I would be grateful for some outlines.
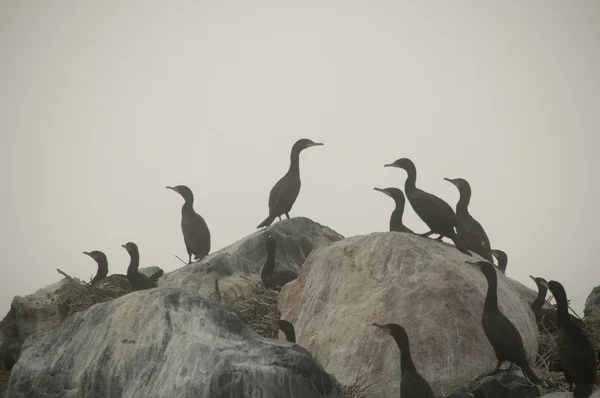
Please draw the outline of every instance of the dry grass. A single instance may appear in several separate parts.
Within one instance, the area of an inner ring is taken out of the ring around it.
[[[96,286],[92,286],[77,279],[71,277],[59,270],[59,272],[69,279],[69,283],[64,285],[57,291],[58,299],[58,304],[61,309],[65,311],[65,319],[78,312],[86,310],[96,304],[113,300],[130,292],[131,291],[114,286],[105,285],[101,288]]]
[[[378,381],[370,381],[367,376],[363,374],[364,375],[360,376],[352,383],[344,386],[344,390],[346,398],[366,398],[370,396],[373,392],[374,387],[378,384]]]

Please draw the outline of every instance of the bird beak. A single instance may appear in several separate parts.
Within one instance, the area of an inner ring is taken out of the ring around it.
[[[373,188],[374,190],[382,193],[388,196],[392,196],[384,189],[379,188],[375,187],[377,188]]]
[[[168,186],[166,186],[166,189],[169,189],[177,192],[177,191],[174,187]]]
[[[314,143],[310,143],[306,146],[308,147],[317,146],[322,146],[325,144],[321,143],[316,143],[312,142]]]
[[[91,253],[89,252],[84,251],[83,254],[87,255],[91,257]]]
[[[399,167],[394,163],[390,163],[392,164],[387,164],[383,166],[385,167]]]
[[[372,323],[372,326],[374,326],[385,331],[389,334],[391,333],[390,329],[383,325],[380,325],[376,323]]]
[[[448,178],[444,178],[444,180],[449,182],[456,186],[458,185],[453,181],[454,180]]]
[[[127,245],[123,245],[120,247],[126,248],[124,249],[128,250],[126,246]]]

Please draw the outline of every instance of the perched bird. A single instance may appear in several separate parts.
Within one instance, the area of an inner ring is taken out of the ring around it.
[[[556,310],[549,308],[542,308],[546,300],[548,282],[544,278],[529,276],[536,283],[538,290],[538,294],[536,298],[531,304],[531,308],[536,318],[536,322],[551,331],[558,330],[558,319]],[[584,322],[570,314],[568,315],[572,322],[583,328],[585,326]]]
[[[505,315],[501,313],[498,306],[497,291],[497,276],[494,265],[486,261],[470,262],[472,261],[465,261],[466,263],[474,265],[480,268],[487,281],[488,287],[483,309],[482,321],[482,325],[487,338],[493,348],[498,361],[496,368],[492,373],[499,371],[501,366],[504,361],[509,361],[511,364],[509,370],[514,363],[521,368],[527,379],[536,384],[541,384],[540,380],[528,364],[527,357],[522,338],[519,332],[513,324]]]
[[[289,282],[297,278],[297,273],[292,271],[286,270],[274,272],[276,243],[274,239],[269,235],[266,243],[267,259],[261,270],[261,281],[266,289],[280,288]]]
[[[473,218],[469,212],[468,207],[471,197],[471,188],[469,182],[462,178],[456,178],[454,179],[444,178],[444,180],[450,182],[458,188],[459,192],[459,200],[456,206],[456,215],[460,221],[456,227],[459,240],[465,245],[467,249],[478,254],[486,260],[493,263],[493,258],[490,243],[486,232],[477,220]]]
[[[280,329],[285,335],[286,336],[286,340],[289,342],[295,343],[296,341],[295,331],[293,326],[290,322],[281,319],[276,321],[276,322]]]
[[[392,213],[390,219],[390,231],[402,232],[414,234],[414,232],[404,225],[402,220],[404,211],[405,203],[405,198],[404,194],[400,189],[391,187],[389,188],[374,188],[375,191],[378,191],[390,197],[394,200],[395,204],[395,208]]]
[[[138,248],[136,244],[132,242],[129,242],[121,246],[126,249],[129,254],[131,259],[128,267],[127,274],[127,278],[130,284],[133,291],[149,289],[157,287],[157,284],[148,277],[138,271],[139,267],[139,252]]]
[[[178,193],[184,198],[185,202],[181,209],[182,218],[181,225],[184,240],[189,257],[188,264],[191,263],[191,256],[194,255],[196,261],[200,260],[210,253],[211,239],[210,232],[204,218],[195,212],[193,207],[194,199],[192,191],[186,185],[179,185],[173,187],[167,186],[166,188],[174,191]]]
[[[284,213],[289,220],[289,213],[300,192],[301,184],[299,166],[299,156],[301,151],[312,146],[322,146],[322,143],[316,143],[308,139],[303,138],[297,141],[292,148],[290,158],[290,166],[288,171],[273,187],[270,192],[268,204],[269,210],[269,216],[258,225],[257,228],[268,227],[278,216],[281,221],[281,217]]]
[[[498,264],[497,265],[500,270],[504,273],[506,272],[507,264],[508,260],[507,255],[504,251],[496,249],[492,249],[491,251],[492,255],[496,258]]]
[[[115,274],[108,276],[108,263],[106,255],[100,251],[95,250],[91,252],[83,252],[83,254],[90,256],[96,262],[98,266],[96,274],[90,283],[91,286],[95,286],[107,284],[126,290],[130,290],[131,288],[126,276],[122,274]]]
[[[393,337],[400,350],[401,355],[400,396],[403,398],[434,398],[435,395],[430,385],[418,372],[413,362],[411,355],[408,335],[403,327],[396,324],[389,324],[381,325],[374,323],[371,325],[384,330]]]
[[[438,234],[442,237],[448,237],[453,241],[458,250],[470,256],[472,255],[459,240],[454,229],[460,221],[450,206],[444,201],[438,197],[417,188],[416,183],[417,174],[415,165],[409,158],[401,158],[390,164],[385,165],[385,167],[395,167],[404,169],[407,174],[407,178],[405,182],[405,193],[409,201],[415,212],[432,231],[420,236],[428,236],[432,233]]]
[[[596,363],[596,354],[588,337],[580,326],[572,322],[568,312],[567,296],[564,288],[559,282],[551,280],[547,285],[556,300],[557,306],[557,314],[559,333],[557,340],[559,356],[565,378],[569,384],[575,398],[584,398],[591,396],[596,377],[597,372]],[[576,385],[573,391],[573,384]]]

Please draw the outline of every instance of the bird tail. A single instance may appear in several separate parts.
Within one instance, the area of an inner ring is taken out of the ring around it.
[[[526,366],[522,368],[524,374],[526,375],[527,379],[537,385],[541,385],[541,381],[540,380],[535,373],[530,367],[529,365],[524,365]]]
[[[275,219],[276,217],[270,215],[257,226],[257,228],[267,227],[270,226]]]
[[[575,387],[573,391],[573,396],[576,398],[586,398],[590,396],[592,394],[593,390],[593,385],[575,385]]]

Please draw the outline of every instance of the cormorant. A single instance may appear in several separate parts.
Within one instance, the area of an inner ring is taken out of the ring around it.
[[[184,198],[185,202],[181,209],[182,218],[181,225],[184,240],[189,257],[188,265],[191,262],[191,257],[193,253],[196,261],[201,260],[210,252],[211,240],[210,232],[206,223],[202,216],[196,213],[193,208],[194,197],[192,191],[186,185],[180,185],[173,187],[167,186],[166,188],[174,191],[178,193]]]
[[[482,325],[487,338],[493,348],[498,361],[496,368],[492,373],[499,371],[501,366],[504,361],[510,361],[509,371],[514,363],[521,368],[527,379],[536,384],[541,384],[540,380],[528,364],[527,357],[522,338],[519,332],[510,320],[499,310],[497,294],[497,276],[494,265],[486,261],[471,262],[466,260],[465,262],[479,267],[483,273],[488,283],[488,287],[483,309],[482,320]]]
[[[129,254],[131,259],[128,267],[127,274],[127,278],[130,284],[133,291],[149,289],[157,287],[157,284],[148,277],[138,271],[139,267],[139,252],[138,248],[136,244],[132,242],[129,242],[124,245],[122,245],[127,251]]]
[[[292,271],[286,270],[274,272],[276,243],[274,239],[269,235],[266,243],[267,259],[261,270],[261,280],[265,288],[268,289],[278,288],[282,287],[289,282],[297,278],[297,273]]]
[[[374,323],[371,325],[384,330],[392,336],[397,344],[401,354],[401,369],[400,396],[403,398],[434,398],[435,395],[430,385],[418,372],[412,360],[411,355],[408,335],[402,326],[395,324],[389,324],[381,325]]]
[[[566,381],[570,384],[570,391],[573,391],[573,396],[577,398],[584,398],[590,396],[596,379],[596,354],[589,339],[580,326],[572,322],[568,312],[567,296],[564,288],[559,282],[551,280],[547,285],[554,297],[557,303],[557,314],[559,333],[557,341],[558,346],[559,358],[562,366]],[[573,390],[573,383],[576,385]]]
[[[409,201],[415,212],[432,231],[420,236],[428,236],[433,233],[450,238],[454,243],[458,250],[470,256],[470,253],[459,240],[454,229],[460,221],[450,206],[444,201],[436,196],[419,189],[415,186],[417,174],[415,165],[409,158],[401,158],[390,164],[385,165],[385,167],[395,167],[404,169],[407,174],[407,178],[405,182],[405,193]]]
[[[281,319],[276,321],[276,322],[280,329],[285,335],[288,342],[296,343],[296,339],[295,332],[293,325],[289,322]]]
[[[497,265],[500,270],[504,273],[506,272],[507,265],[508,259],[507,260],[507,255],[504,251],[497,249],[492,249],[491,251],[492,255],[496,258],[498,264]]]
[[[469,182],[462,178],[456,178],[454,179],[444,178],[444,180],[450,182],[458,188],[459,192],[459,200],[456,206],[456,215],[461,222],[457,224],[456,229],[459,241],[465,245],[467,249],[478,254],[489,262],[493,263],[493,259],[489,240],[485,231],[478,221],[471,216],[468,209],[471,197],[471,188]]]
[[[549,308],[543,308],[546,298],[548,284],[546,280],[540,277],[534,277],[530,275],[530,278],[534,280],[538,288],[538,295],[531,305],[531,308],[536,318],[537,323],[542,325],[547,329],[552,331],[554,330],[558,330],[558,324],[557,311]],[[585,325],[583,321],[575,317],[571,314],[569,314],[572,323],[576,324],[583,328]]]
[[[390,217],[390,231],[404,232],[414,234],[414,232],[404,225],[402,220],[405,204],[405,198],[404,194],[400,189],[391,187],[389,188],[374,188],[374,190],[381,192],[390,197],[394,200],[396,206]]]
[[[108,276],[108,264],[106,255],[100,251],[95,250],[91,252],[83,252],[83,254],[90,256],[97,263],[98,267],[97,272],[95,276],[90,283],[91,286],[96,286],[101,281],[102,281],[101,285],[105,283],[125,290],[130,290],[131,288],[126,276],[122,274],[115,274]]]
[[[290,158],[290,166],[288,171],[273,187],[270,192],[268,204],[269,210],[269,216],[257,226],[257,228],[268,227],[278,216],[281,221],[281,217],[284,213],[289,220],[289,213],[300,192],[301,184],[299,166],[299,156],[301,151],[312,146],[322,146],[322,143],[316,143],[308,139],[303,138],[297,141],[292,148]]]

